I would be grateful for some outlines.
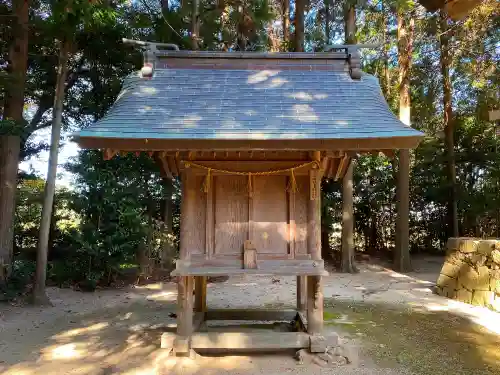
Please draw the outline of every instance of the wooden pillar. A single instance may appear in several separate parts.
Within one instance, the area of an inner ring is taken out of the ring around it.
[[[321,260],[321,182],[320,184],[321,177],[319,168],[315,168],[310,171],[310,198],[308,201],[308,251],[313,260]],[[307,276],[306,286],[307,294],[307,310],[308,334],[317,334],[321,333],[323,326],[323,300],[322,281],[321,276]],[[313,152],[313,160],[320,162],[320,152]]]
[[[351,160],[342,182],[342,231],[341,254],[341,264],[342,272],[347,272],[351,273],[354,272],[353,257],[354,259],[354,247],[353,232],[354,228],[353,209],[353,161]]]
[[[317,334],[321,334],[323,329],[323,301],[322,280],[322,276],[307,276],[307,325],[308,333],[312,335]]]
[[[308,201],[308,225],[307,236],[308,252],[313,260],[317,260],[321,259],[321,182],[321,177],[319,168],[319,164],[316,168],[311,169],[309,173],[310,181],[310,198]],[[313,159],[320,163],[320,152],[313,152]]]
[[[176,354],[183,355],[189,354],[190,350],[190,340],[193,330],[193,276],[183,276],[179,278],[178,284],[177,329],[177,335],[174,344],[174,349]]]
[[[206,297],[207,289],[207,277],[205,276],[195,276],[195,303],[194,310],[197,312],[203,312],[207,311]]]
[[[189,250],[192,240],[192,231],[196,229],[197,225],[196,220],[198,211],[196,205],[196,195],[195,184],[193,180],[194,176],[191,168],[186,168],[182,173],[182,186],[181,184],[182,191],[181,204],[180,227],[180,259],[185,261],[188,257]]]
[[[307,295],[306,276],[297,276],[296,279],[296,291],[297,303],[296,305],[297,311],[301,312],[305,312],[306,311],[307,303]]]
[[[399,164],[397,176],[397,189],[396,193],[397,205],[396,238],[394,257],[394,268],[399,271],[405,272],[411,270],[411,264],[409,248],[409,172],[410,166],[409,153],[409,149],[402,149],[399,153]]]

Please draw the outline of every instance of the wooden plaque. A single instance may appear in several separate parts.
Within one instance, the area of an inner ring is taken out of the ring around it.
[[[250,240],[246,240],[244,244],[244,265],[243,265],[245,269],[256,269],[257,267],[257,251],[255,247]]]

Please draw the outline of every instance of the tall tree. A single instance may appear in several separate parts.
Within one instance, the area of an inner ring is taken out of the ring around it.
[[[331,0],[324,0],[325,23],[325,44],[328,45],[330,44],[331,34],[331,27],[330,22],[331,24],[331,15],[332,11],[331,6]]]
[[[353,205],[353,179],[354,161],[353,159],[342,181],[342,233],[341,256],[341,263],[342,271],[352,273],[357,271],[357,270],[354,264],[354,228]],[[356,44],[356,13],[354,5],[348,5],[345,14],[344,25],[345,23],[345,44]]]
[[[64,97],[64,87],[68,72],[68,60],[72,44],[70,38],[68,37],[60,43],[59,61],[57,83],[56,82],[51,139],[47,178],[44,191],[44,196],[37,251],[37,259],[35,279],[32,298],[33,303],[39,305],[50,304],[45,292],[45,286],[48,252],[48,248],[53,206],[58,159],[59,146],[62,123],[62,117]]]
[[[69,3],[63,3],[55,0],[50,3],[51,7],[49,26],[55,37],[61,40],[59,52],[58,72],[55,90],[51,140],[47,178],[44,194],[44,199],[37,252],[37,263],[32,298],[33,304],[46,304],[50,303],[45,291],[46,275],[48,252],[48,244],[52,214],[53,202],[54,197],[60,138],[65,90],[65,84],[68,73],[68,62],[75,43],[78,31],[98,25],[102,25],[109,20],[114,20],[116,13],[114,9],[98,2],[94,3],[83,0],[75,0]]]
[[[295,5],[295,13],[294,24],[295,28],[294,37],[294,48],[295,52],[304,52],[304,43],[305,21],[305,10],[306,0],[296,0]]]
[[[410,98],[410,72],[412,60],[414,24],[413,10],[411,5],[400,5],[397,11],[397,19],[398,25],[397,29],[398,45],[399,85],[399,119],[409,127],[411,123],[410,111],[411,107]],[[408,148],[399,150],[399,165],[397,175],[397,207],[396,240],[394,256],[394,268],[400,271],[410,271],[411,265],[409,243],[409,181],[410,159]]]
[[[29,14],[30,0],[12,0],[13,21],[12,34],[12,43],[9,54],[9,63],[7,67],[8,75],[8,82],[5,89],[2,118],[0,120],[0,284],[5,283],[10,273],[13,251],[15,195],[17,183],[17,175],[22,131],[24,123],[23,113],[24,109],[24,95],[27,70],[29,25]]]
[[[288,50],[290,46],[289,47],[290,39],[290,0],[282,0],[282,18],[283,36],[283,40],[285,48],[285,50]]]
[[[439,15],[440,19],[440,63],[442,79],[443,101],[443,126],[447,158],[447,171],[449,187],[450,191],[448,207],[448,222],[449,228],[448,232],[450,237],[459,237],[457,197],[456,174],[454,144],[453,112],[452,105],[452,87],[450,73],[451,56],[449,43],[450,35],[450,30],[448,26],[448,18],[445,11],[441,10]]]
[[[199,36],[200,32],[199,27],[199,0],[192,0],[191,19],[191,31],[190,29],[191,34],[192,48],[194,50],[198,50],[199,48]]]

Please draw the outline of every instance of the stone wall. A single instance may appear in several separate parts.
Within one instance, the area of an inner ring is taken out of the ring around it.
[[[493,310],[500,312],[500,240],[469,238],[450,238],[447,243],[447,255],[439,276],[437,283],[437,294],[478,306],[485,306]]]

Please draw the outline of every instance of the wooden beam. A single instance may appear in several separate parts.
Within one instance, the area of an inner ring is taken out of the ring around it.
[[[182,191],[181,207],[180,228],[180,260],[186,260],[190,257],[189,248],[191,242],[192,232],[196,230],[196,225],[195,223],[197,210],[196,203],[197,197],[196,187],[192,172],[192,168],[185,168],[182,174],[182,185],[181,183]]]
[[[310,194],[310,198],[307,202],[308,210],[308,221],[307,236],[308,252],[311,256],[313,260],[317,260],[321,259],[321,187],[320,180],[318,177],[318,169],[311,169],[309,172]],[[313,155],[314,159],[319,162],[319,152],[315,152]]]
[[[179,175],[179,171],[178,171],[174,156],[168,155],[167,156],[167,162],[170,170],[174,176],[175,176]]]
[[[308,333],[314,335],[321,334],[323,330],[323,299],[322,280],[321,276],[307,276],[307,311]]]
[[[110,160],[117,154],[117,150],[112,150],[114,149],[105,148],[103,152],[104,157],[103,157],[106,161]]]
[[[205,351],[219,351],[242,350],[261,351],[308,348],[310,344],[309,334],[300,332],[284,332],[264,331],[262,332],[217,332],[197,333],[193,335],[191,343],[193,349]]]
[[[265,261],[258,261],[258,269],[246,269],[234,267],[224,267],[220,266],[208,267],[200,267],[178,268],[171,272],[171,276],[220,276],[243,275],[287,275],[291,276],[308,275],[313,275],[328,276],[328,272],[322,267],[297,267],[293,266],[277,268],[265,268]],[[239,262],[241,268],[241,259]]]
[[[207,308],[206,298],[207,290],[207,276],[195,276],[195,303],[194,310],[197,312],[206,312]]]
[[[206,320],[239,320],[246,321],[244,320],[255,321],[289,321],[293,320],[296,314],[296,310],[280,310],[258,309],[209,309],[206,313]]]
[[[167,162],[166,152],[161,152],[157,154],[157,159],[159,162],[162,170],[168,178],[173,179],[174,177]]]
[[[300,275],[296,277],[296,297],[297,299],[296,303],[297,311],[301,312],[305,312],[307,307],[307,291],[306,280],[307,280],[306,276]]]
[[[385,149],[387,150],[381,150],[381,151],[386,157],[391,159],[394,158],[395,154],[395,151],[390,149]]]
[[[396,239],[394,255],[394,266],[396,270],[405,272],[411,270],[411,265],[409,249],[409,178],[410,168],[409,149],[402,149],[399,153],[399,165],[397,175],[397,191],[396,189],[397,200]]]
[[[291,190],[287,193],[288,203],[288,246],[289,254],[291,258],[295,258],[296,250],[296,228],[295,207],[296,195],[295,191]],[[288,186],[290,186],[292,177],[288,177]]]
[[[342,175],[342,171],[346,162],[347,162],[349,158],[346,153],[340,160],[339,164],[336,171],[334,180],[336,181],[340,180],[339,179]]]
[[[210,184],[211,188],[209,190],[206,194],[206,207],[205,214],[206,212],[205,224],[205,256],[208,260],[213,256],[214,252],[215,240],[215,224],[214,201],[215,190],[214,185],[214,178],[211,174],[210,179]]]
[[[185,355],[189,353],[190,349],[190,339],[193,332],[193,277],[189,276],[184,276],[179,278],[178,283],[178,300],[177,323],[177,335],[174,345],[175,354]]]

